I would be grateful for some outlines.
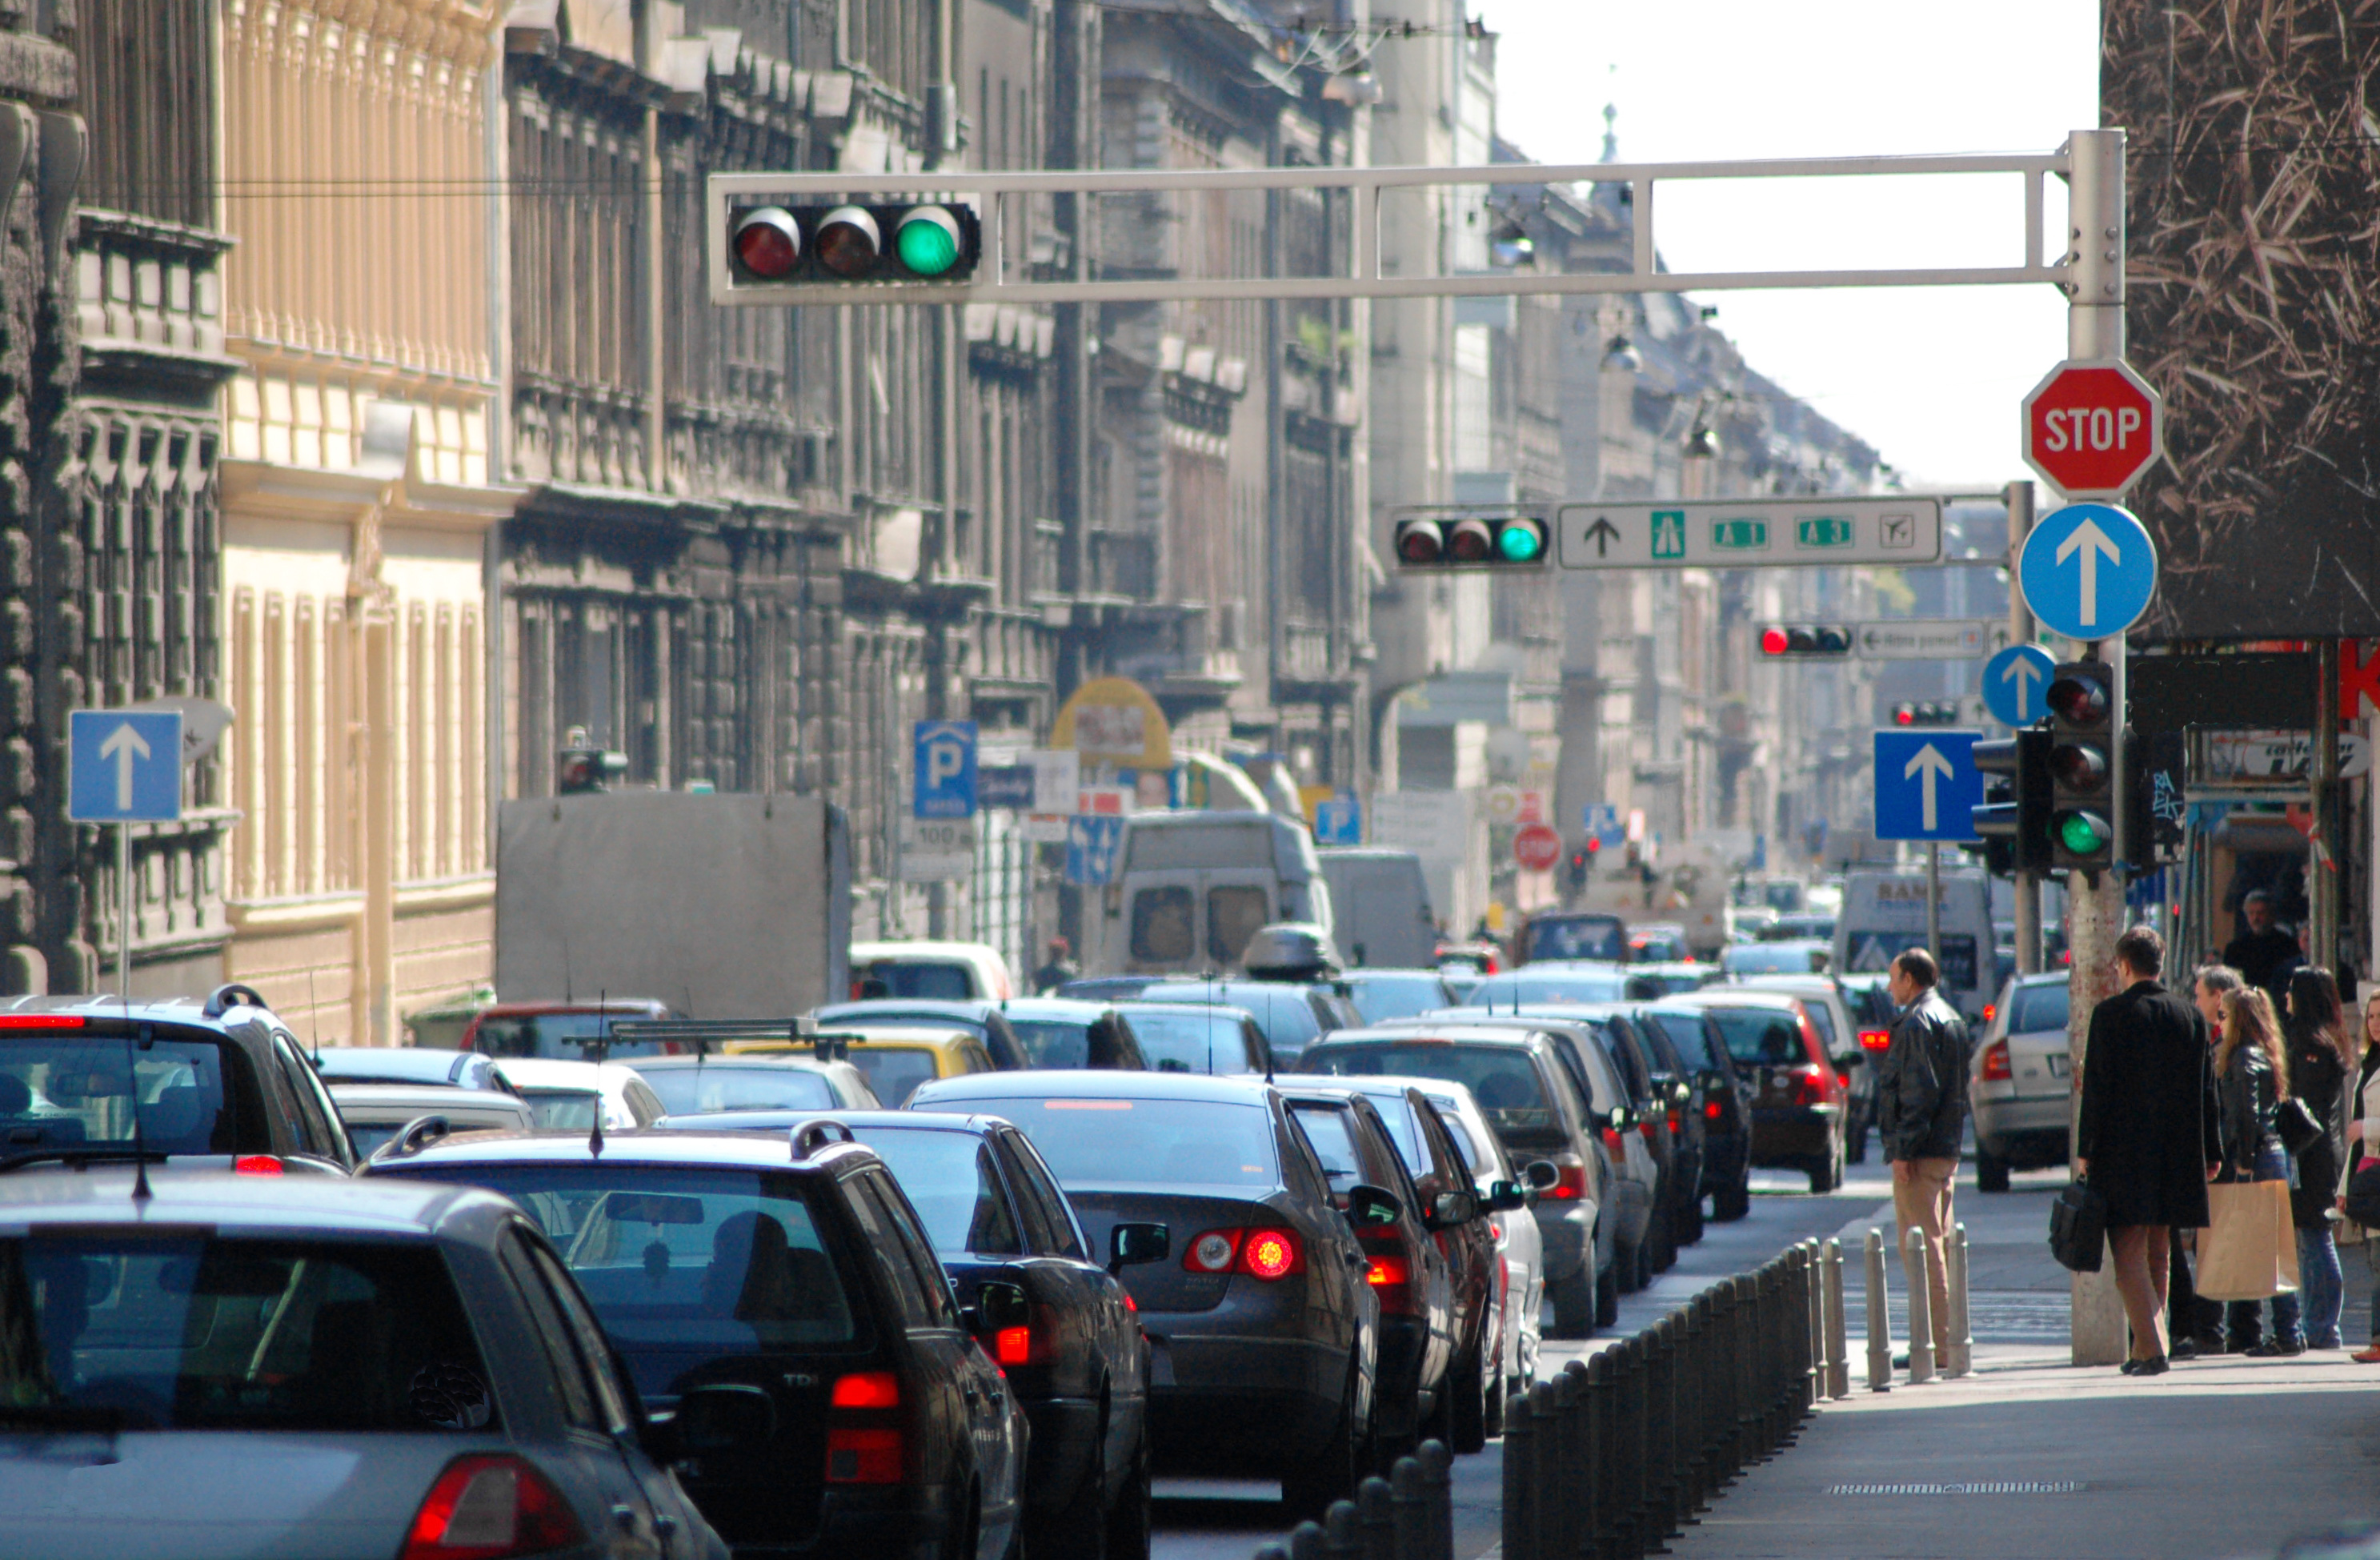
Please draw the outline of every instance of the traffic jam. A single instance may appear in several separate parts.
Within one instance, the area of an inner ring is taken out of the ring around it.
[[[1825,1191],[1864,1150],[1864,992],[1810,973],[1798,942],[1731,976],[1608,915],[1547,910],[1504,945],[1463,945],[1435,967],[1345,969],[1311,925],[1261,928],[1232,979],[1092,975],[1025,997],[988,946],[921,942],[853,945],[850,1000],[782,1020],[683,1019],[657,1001],[501,1003],[479,1012],[451,1047],[316,1047],[245,985],[188,998],[20,997],[0,1009],[0,1499],[12,1554],[375,1556],[850,1554],[1136,1556],[1151,1551],[1153,1478],[1277,1480],[1283,1522],[1315,1516],[1425,1439],[1477,1454],[1539,1373],[1546,1341],[1591,1338],[1713,1221],[1744,1218],[1755,1164],[1800,1171]]]

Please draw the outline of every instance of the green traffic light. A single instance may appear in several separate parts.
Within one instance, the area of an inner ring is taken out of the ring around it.
[[[896,236],[896,249],[900,261],[911,273],[922,276],[937,276],[950,270],[959,258],[959,239],[954,222],[946,213],[931,207],[911,213],[901,224]]]
[[[1497,549],[1505,559],[1513,562],[1529,562],[1539,556],[1544,547],[1544,537],[1535,523],[1522,522],[1505,525],[1497,535]]]
[[[2074,856],[2091,856],[2105,850],[2110,842],[2107,823],[2090,812],[2070,812],[2060,816],[2057,822],[2059,842],[2065,850]]]

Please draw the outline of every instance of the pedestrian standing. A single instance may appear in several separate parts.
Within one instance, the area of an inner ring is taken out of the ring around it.
[[[2346,1183],[2357,1170],[2380,1162],[2380,990],[2375,990],[2364,999],[2362,1024],[2364,1049],[2357,1077],[2355,1115],[2347,1127],[2348,1153],[2338,1189],[2338,1205],[2343,1211]],[[2370,1346],[2350,1357],[2359,1363],[2380,1364],[2380,1230],[2360,1230],[2366,1264],[2374,1276]]]
[[[1912,947],[1894,957],[1887,984],[1893,1001],[1902,1008],[1879,1066],[1876,1095],[1879,1136],[1892,1168],[1897,1238],[1905,1255],[1907,1231],[1913,1226],[1921,1232],[1925,1256],[1930,1317],[1937,1359],[1951,1343],[1945,1237],[1952,1217],[1952,1190],[1968,1106],[1967,1032],[1962,1018],[1938,993],[1939,969],[1928,950]]]
[[[2222,962],[2240,970],[2249,984],[2267,992],[2277,1004],[2282,998],[2289,971],[2305,960],[2296,935],[2277,927],[2271,896],[2261,888],[2245,895],[2240,908],[2248,929],[2227,945]]]
[[[2223,1178],[2228,1182],[2286,1181],[2289,1164],[2276,1124],[2280,1102],[2288,1098],[2287,1055],[2269,996],[2252,987],[2226,994],[2225,1023],[2215,1051],[2214,1065],[2222,1115]],[[2271,1295],[2272,1336],[2262,1337],[2262,1299],[2235,1299],[2227,1306],[2228,1351],[2262,1358],[2294,1356],[2305,1352],[2299,1293],[2285,1291]]]
[[[2095,1006],[2089,1021],[2073,1168],[2104,1198],[2117,1283],[2132,1335],[2123,1373],[2155,1375],[2169,1370],[2165,1330],[2170,1228],[2201,1228],[2209,1221],[2205,1186],[2219,1165],[2217,1111],[2204,1018],[2182,996],[2160,984],[2165,944],[2154,929],[2136,925],[2117,940],[2113,968],[2120,991]]]
[[[2177,1226],[2170,1232],[2171,1265],[2168,1318],[2171,1340],[2170,1358],[2180,1359],[2225,1353],[2223,1304],[2200,1297],[2195,1283],[2198,1229]],[[2223,1020],[2223,997],[2246,984],[2237,969],[2219,964],[2201,967],[2192,981],[2192,1002],[2205,1021],[2208,1036],[2219,1035]]]
[[[2333,1349],[2342,1347],[2338,1324],[2343,1303],[2343,1276],[2334,1234],[2335,1204],[2344,1151],[2346,1095],[2357,1071],[2360,1048],[2345,1026],[2337,982],[2330,970],[2317,967],[2301,967],[2289,975],[2287,1013],[2283,1023],[2289,1093],[2302,1103],[2322,1129],[2321,1136],[2293,1155],[2290,1201],[2300,1256],[2302,1322],[2308,1348]]]
[[[1080,978],[1080,967],[1072,959],[1070,944],[1063,935],[1054,935],[1047,944],[1048,960],[1034,974],[1034,988],[1037,994],[1047,994],[1057,988]]]

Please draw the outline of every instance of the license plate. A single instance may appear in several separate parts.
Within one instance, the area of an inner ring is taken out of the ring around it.
[[[2054,1078],[2063,1078],[2069,1076],[2070,1062],[2070,1056],[2063,1053],[2050,1053],[2046,1059],[2050,1075]]]

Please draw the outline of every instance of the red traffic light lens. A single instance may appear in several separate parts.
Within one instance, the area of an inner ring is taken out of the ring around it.
[[[819,225],[816,240],[820,263],[833,274],[847,278],[860,277],[875,266],[880,250],[880,232],[872,214],[860,206],[842,206],[831,211]]]
[[[2046,702],[2057,716],[2070,725],[2090,725],[2107,718],[2110,702],[2107,686],[2095,677],[2070,675],[2054,681],[2046,695]]]
[[[2057,783],[2070,790],[2095,791],[2107,784],[2108,766],[2106,754],[2097,747],[2070,742],[2054,748],[2050,759],[2050,766]]]
[[[1435,561],[1442,555],[1443,543],[1440,530],[1436,522],[1427,520],[1407,520],[1398,526],[1394,546],[1401,560],[1410,564],[1427,564]]]
[[[1905,726],[1915,724],[1916,711],[1914,705],[1903,703],[1895,706],[1892,712],[1893,719],[1896,725]]]
[[[1761,635],[1760,647],[1763,654],[1774,656],[1785,654],[1790,647],[1789,635],[1783,628],[1772,626],[1765,629]]]
[[[1462,519],[1453,526],[1447,545],[1448,554],[1456,563],[1478,563],[1487,561],[1492,552],[1493,539],[1488,527],[1479,519]]]
[[[800,259],[801,237],[797,224],[788,213],[780,207],[763,207],[747,213],[737,219],[733,235],[733,250],[743,270],[761,280],[779,280],[792,273]]]

